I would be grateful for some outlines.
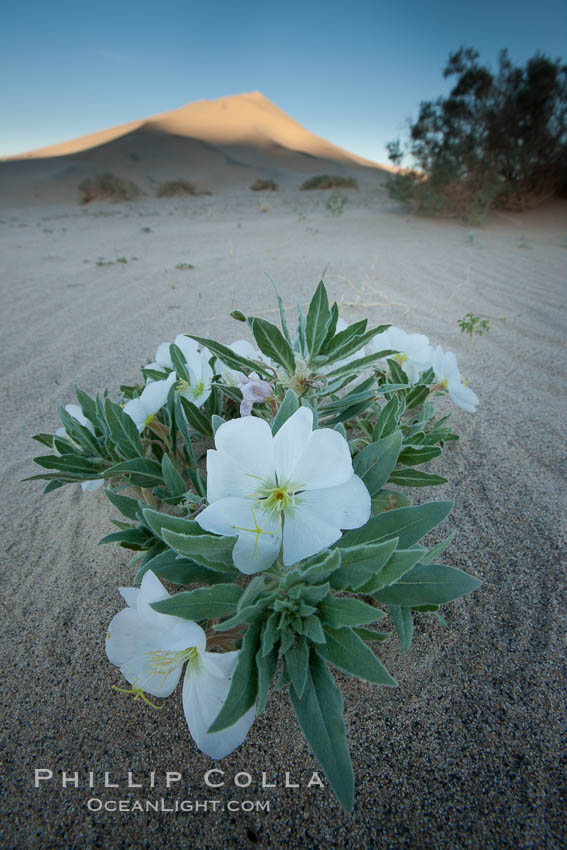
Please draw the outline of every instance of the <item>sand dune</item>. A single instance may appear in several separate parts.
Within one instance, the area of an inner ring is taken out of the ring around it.
[[[182,177],[212,191],[247,187],[258,177],[270,177],[282,185],[297,187],[309,175],[328,172],[354,177],[359,181],[375,185],[379,183],[385,167],[356,156],[309,132],[257,91],[210,101],[198,101],[171,111],[0,161],[0,203],[16,199],[45,202],[74,200],[81,179],[109,171],[134,182],[148,194],[154,194],[156,186],[161,182]]]

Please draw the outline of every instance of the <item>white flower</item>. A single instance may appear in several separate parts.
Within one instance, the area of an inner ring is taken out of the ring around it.
[[[410,334],[399,328],[392,326],[382,333],[374,337],[369,346],[370,353],[385,350],[398,350],[399,354],[389,356],[401,365],[411,383],[417,382],[421,374],[429,368],[432,364],[433,349],[429,342],[428,337],[422,334]]]
[[[93,423],[88,419],[84,415],[81,407],[76,404],[65,405],[65,410],[82,425],[88,429],[94,437],[95,431]],[[83,492],[92,492],[100,488],[104,482],[104,477],[99,479],[93,479],[81,481],[81,488]],[[63,438],[76,445],[75,441],[72,440],[64,427],[60,427],[55,432],[56,436]]]
[[[195,519],[204,530],[223,535],[239,535],[232,554],[235,565],[242,573],[251,574],[267,568],[275,561],[283,545],[283,564],[291,565],[328,547],[341,536],[341,530],[359,527],[368,520],[370,513],[370,496],[362,480],[354,474],[348,444],[339,433],[327,428],[312,431],[313,417],[310,408],[302,407],[287,420],[274,437],[267,422],[254,416],[232,420],[220,426],[215,435],[216,450],[209,450],[207,456],[207,497],[210,505]]]
[[[255,710],[254,706],[232,726],[219,732],[208,734],[207,730],[220,711],[226,699],[237,660],[238,651],[223,653],[206,652],[206,632],[197,624],[179,617],[158,613],[149,604],[166,599],[170,596],[152,571],[146,571],[140,588],[118,588],[128,606],[117,614],[110,623],[106,637],[106,650],[109,660],[119,668],[137,694],[143,691],[156,697],[167,697],[174,691],[180,679],[183,665],[187,662],[183,686],[183,707],[189,730],[198,748],[212,758],[219,759],[227,755],[243,742],[254,720]]]
[[[175,339],[175,344],[180,350],[185,361],[189,380],[179,379],[176,389],[181,395],[199,407],[210,397],[213,372],[209,362],[212,356],[209,350],[204,347],[200,349],[197,342],[184,334],[178,334]],[[157,348],[155,361],[149,364],[145,368],[166,373],[175,368],[170,353],[170,342],[163,342]]]
[[[154,381],[148,384],[138,398],[128,401],[123,409],[126,414],[130,416],[135,423],[140,434],[151,421],[166,402],[170,388],[176,381],[177,377],[175,372],[171,372],[167,379],[159,381]]]
[[[444,352],[442,346],[438,345],[434,353],[432,365],[434,369],[436,378],[448,392],[451,399],[455,404],[468,412],[474,413],[479,400],[475,393],[466,385],[459,371],[455,354],[452,352]]]
[[[155,361],[149,364],[145,368],[157,371],[167,372],[174,369],[170,354],[170,342],[164,342],[159,345],[156,354]],[[175,343],[181,350],[186,361],[189,361],[194,355],[198,354],[199,347],[197,342],[184,334],[178,334],[175,339]]]

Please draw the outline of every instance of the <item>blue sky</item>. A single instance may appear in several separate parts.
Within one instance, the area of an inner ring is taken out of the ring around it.
[[[178,107],[192,101],[258,90],[309,130],[348,150],[378,161],[387,162],[385,143],[402,133],[408,118],[416,118],[419,102],[448,92],[450,83],[441,74],[449,53],[462,45],[476,47],[484,63],[495,66],[500,48],[508,47],[511,59],[521,64],[539,50],[554,59],[565,57],[567,41],[567,4],[562,0],[479,0],[469,4],[460,0],[408,0],[404,3],[365,0],[270,3],[184,0],[88,3],[28,0],[26,4],[11,3],[3,12],[0,30],[0,104],[1,110],[0,157],[65,140]]]

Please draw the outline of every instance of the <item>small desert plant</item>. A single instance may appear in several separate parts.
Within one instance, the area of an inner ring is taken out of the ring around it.
[[[480,336],[484,333],[490,331],[489,321],[480,317],[469,311],[463,318],[457,321],[458,324],[462,333],[467,333],[471,340],[475,333]]]
[[[195,185],[179,177],[178,179],[165,182],[159,185],[155,196],[159,198],[189,195],[191,196],[210,195],[210,191],[198,189]]]
[[[271,179],[267,179],[259,178],[251,185],[250,189],[253,191],[278,191],[279,187],[277,183]]]
[[[337,188],[347,188],[358,189],[358,184],[356,180],[338,175],[317,175],[308,179],[301,185],[300,190],[328,189]]]
[[[417,121],[409,124],[409,138],[403,147],[398,140],[388,144],[390,160],[399,167],[408,154],[413,165],[408,169],[401,169],[390,177],[387,184],[391,197],[414,211],[450,216],[459,216],[470,221],[479,220],[493,207],[521,210],[534,206],[553,195],[562,195],[566,192],[567,150],[567,67],[538,53],[522,67],[513,66],[505,50],[500,53],[498,70],[494,73],[477,62],[479,54],[470,48],[463,48],[450,55],[444,77],[457,76],[457,81],[448,97],[422,103]]]
[[[139,187],[131,181],[124,180],[109,172],[93,177],[87,178],[80,183],[78,188],[80,195],[79,202],[85,204],[97,200],[120,201],[132,200],[140,196],[142,193]]]
[[[343,214],[345,205],[349,199],[338,191],[334,191],[329,198],[326,204],[326,208],[333,216],[337,217]]]

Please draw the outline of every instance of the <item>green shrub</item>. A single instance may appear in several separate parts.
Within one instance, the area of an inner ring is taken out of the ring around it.
[[[267,179],[259,178],[251,185],[250,189],[253,191],[277,191],[279,188],[278,184],[272,179]]]
[[[531,207],[554,195],[565,194],[567,186],[567,67],[538,54],[529,60],[523,68],[513,66],[504,50],[500,54],[498,71],[494,74],[487,68],[478,64],[478,53],[470,48],[463,48],[450,55],[444,77],[457,76],[457,81],[448,97],[421,103],[418,120],[409,126],[409,138],[402,147],[398,139],[388,145],[390,160],[399,167],[408,154],[412,165],[390,176],[387,183],[391,197],[415,211],[447,216],[459,216],[470,221],[478,220],[492,207],[521,210]]]
[[[165,182],[160,184],[156,192],[156,197],[160,198],[167,197],[171,197],[188,195],[192,196],[211,195],[210,191],[198,189],[195,185],[179,177],[178,179]]]
[[[356,180],[352,178],[348,178],[338,175],[317,175],[308,179],[301,185],[300,190],[328,189],[335,188],[347,188],[358,189],[358,184]]]
[[[93,177],[87,178],[80,183],[78,188],[80,195],[79,199],[80,203],[86,204],[96,200],[119,201],[125,201],[134,199],[143,194],[139,187],[131,181],[124,180],[109,172]]]

